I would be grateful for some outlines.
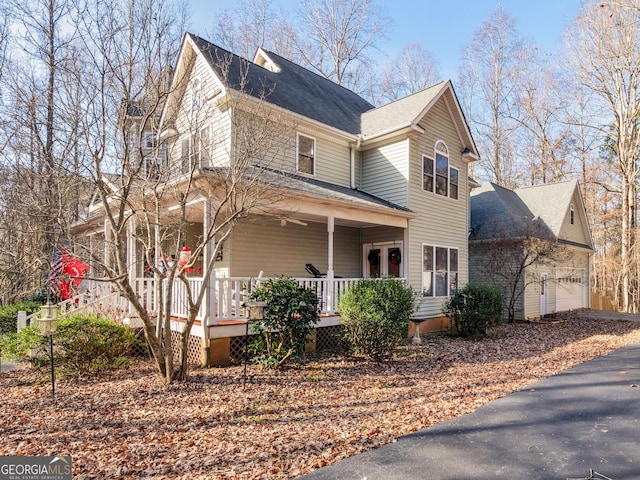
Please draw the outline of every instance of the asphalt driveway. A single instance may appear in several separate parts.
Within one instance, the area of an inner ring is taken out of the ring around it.
[[[397,442],[345,460],[302,477],[306,480],[336,480],[481,479],[500,478],[513,480],[550,479],[640,479],[640,345],[632,345],[580,365],[482,407],[472,413],[431,427],[401,438]]]

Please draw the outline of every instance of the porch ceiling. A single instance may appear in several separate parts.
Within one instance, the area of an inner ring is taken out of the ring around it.
[[[379,226],[389,226],[403,228],[407,228],[409,219],[416,216],[406,211],[402,212],[392,209],[380,208],[374,209],[348,205],[342,203],[323,201],[316,199],[301,199],[297,200],[286,200],[279,202],[277,208],[272,214],[285,218],[291,218],[305,222],[312,222],[327,223],[328,217],[333,217],[335,225],[364,228]]]

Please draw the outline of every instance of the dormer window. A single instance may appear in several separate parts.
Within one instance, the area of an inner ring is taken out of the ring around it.
[[[297,172],[310,175],[315,175],[315,139],[298,133],[297,140],[297,163],[296,168]]]

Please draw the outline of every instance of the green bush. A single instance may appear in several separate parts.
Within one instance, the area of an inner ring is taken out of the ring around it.
[[[486,333],[488,328],[500,324],[503,320],[503,297],[499,289],[495,285],[481,284],[469,284],[458,290],[446,303],[443,308],[443,313],[451,319],[458,335],[465,337],[472,337]]]
[[[25,311],[28,315],[40,309],[42,302],[31,300],[23,300],[13,304],[0,307],[0,334],[5,333],[15,333],[17,330],[17,316],[19,311]]]
[[[345,292],[340,299],[338,308],[343,322],[345,339],[355,352],[364,354],[378,361],[390,358],[397,347],[407,336],[410,317],[415,310],[415,294],[410,287],[406,287],[402,281],[393,278],[369,279],[360,280]]]
[[[37,327],[26,327],[19,332],[21,333],[13,332],[4,334],[0,336],[0,351],[3,357],[18,361],[32,361],[32,363],[38,363],[37,359],[30,358],[30,350],[43,351],[46,345],[46,338],[39,335]]]
[[[252,323],[252,331],[257,335],[252,347],[252,352],[256,354],[252,361],[272,367],[278,367],[289,361],[299,360],[303,355],[305,350],[307,339],[318,319],[318,297],[314,290],[300,286],[295,280],[287,277],[283,277],[276,279],[271,279],[264,282],[250,296],[251,301],[263,301],[267,303],[264,320]]]
[[[94,315],[78,314],[58,321],[56,332],[53,336],[55,364],[70,374],[83,374],[119,366],[126,362],[127,357],[138,347],[141,340],[125,326],[116,324],[110,320],[98,318]],[[20,361],[29,361],[36,366],[48,362],[49,349],[48,338],[39,335],[37,326],[24,328],[18,333],[7,334],[0,338],[0,348],[3,356]]]
[[[105,368],[117,367],[123,364],[128,356],[132,354],[133,349],[138,346],[140,339],[126,326],[117,324],[110,320],[98,318],[94,315],[77,314],[59,321],[54,339],[56,347],[56,358],[67,371],[79,374],[98,371]]]

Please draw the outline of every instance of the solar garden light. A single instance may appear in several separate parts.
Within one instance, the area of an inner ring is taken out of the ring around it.
[[[51,372],[52,396],[55,397],[55,373],[54,366],[53,343],[53,336],[56,331],[58,316],[58,310],[57,305],[47,303],[41,307],[41,314],[38,322],[39,332],[41,335],[49,337]]]

